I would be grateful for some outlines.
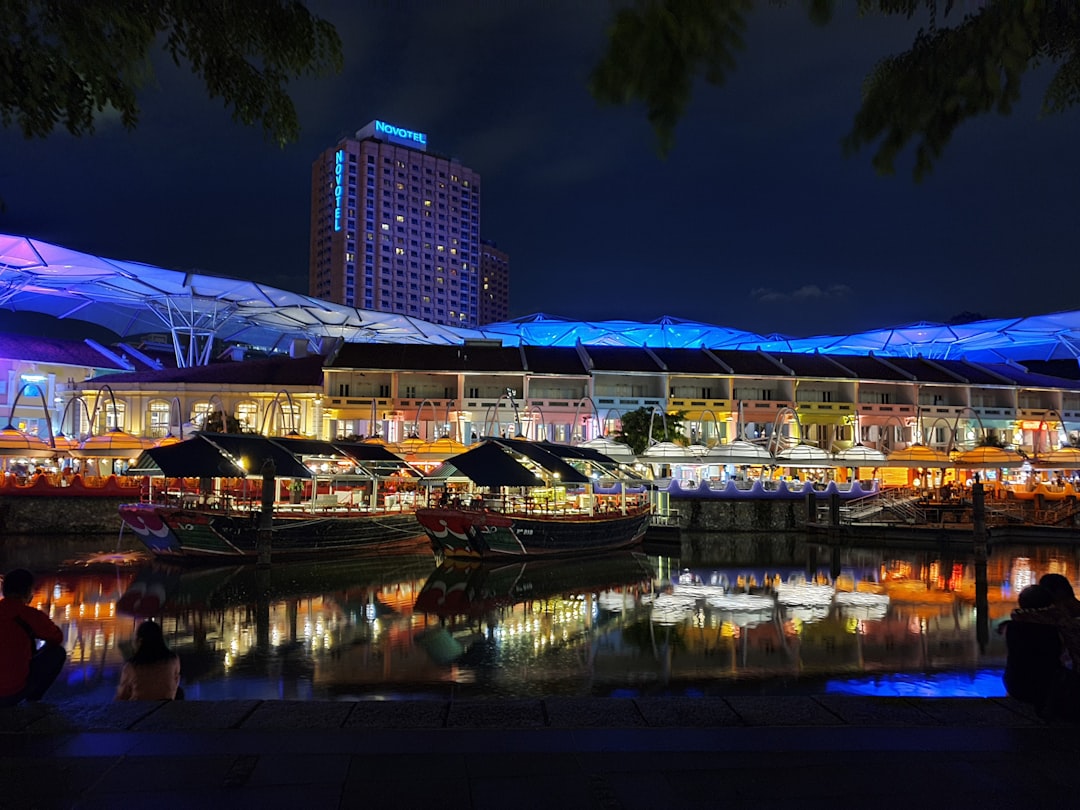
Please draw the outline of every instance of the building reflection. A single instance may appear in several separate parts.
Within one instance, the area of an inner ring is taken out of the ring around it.
[[[736,682],[975,669],[1002,666],[1005,646],[997,632],[979,644],[975,559],[929,552],[849,550],[839,566],[771,568],[724,563],[683,567],[678,558],[629,554],[580,560],[520,563],[497,566],[438,565],[427,555],[323,563],[176,569],[136,557],[39,573],[34,603],[63,628],[70,662],[55,690],[59,699],[110,698],[138,623],[148,617],[162,622],[169,644],[181,654],[185,690],[193,699],[366,697],[418,693],[464,693],[539,696],[554,694],[610,694],[658,689],[723,688]],[[1050,571],[1076,582],[1077,551],[1049,548],[993,548],[986,566],[988,623],[1008,617],[1019,589]]]

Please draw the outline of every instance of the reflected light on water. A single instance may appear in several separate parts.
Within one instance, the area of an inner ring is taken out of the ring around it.
[[[1034,578],[1051,571],[1076,574],[1078,549],[993,549],[985,580],[990,582],[985,611],[976,611],[974,562],[956,554],[941,560],[939,551],[845,549],[839,567],[817,564],[804,546],[777,565],[785,540],[760,556],[771,558],[769,567],[715,561],[705,565],[671,556],[624,555],[608,558],[487,565],[437,565],[431,556],[273,566],[265,581],[245,566],[176,569],[147,560],[60,566],[39,565],[35,604],[62,626],[69,655],[64,687],[57,687],[56,699],[109,699],[138,623],[151,616],[163,624],[169,643],[181,656],[184,687],[191,699],[353,699],[387,693],[521,696],[651,694],[662,692],[724,694],[765,684],[775,691],[920,696],[1000,695],[1005,646],[997,633],[980,649],[976,624],[1004,619],[1015,604],[1016,573]]]
[[[845,694],[878,697],[911,697],[932,698],[955,697],[1006,697],[1006,692],[1002,680],[1002,669],[988,669],[974,673],[894,674],[877,676],[871,679],[829,680],[824,690],[831,694]]]

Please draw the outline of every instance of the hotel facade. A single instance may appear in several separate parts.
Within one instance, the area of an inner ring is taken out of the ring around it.
[[[481,324],[481,176],[456,159],[429,152],[427,134],[376,120],[321,153],[312,165],[309,292],[313,297],[367,310],[399,314],[437,324],[471,328]]]

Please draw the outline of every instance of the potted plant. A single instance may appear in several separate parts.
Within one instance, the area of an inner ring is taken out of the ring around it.
[[[298,478],[295,478],[291,480],[289,488],[289,500],[290,504],[299,504],[302,502],[304,485],[302,480]]]

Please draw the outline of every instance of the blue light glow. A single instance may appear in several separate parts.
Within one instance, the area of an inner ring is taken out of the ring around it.
[[[338,150],[335,155],[335,167],[334,172],[335,176],[334,191],[334,227],[335,231],[341,231],[342,204],[343,186],[342,186],[344,166],[344,150]]]
[[[427,144],[427,137],[426,133],[419,132],[400,127],[377,119],[374,123],[374,129],[377,134],[385,135],[388,140],[401,143],[405,145],[414,146],[418,145],[426,148]]]
[[[879,697],[919,697],[928,698],[951,697],[1003,697],[1007,694],[1002,681],[1002,669],[989,669],[972,672],[906,673],[885,674],[868,678],[829,681],[824,690],[831,694],[846,694]]]

